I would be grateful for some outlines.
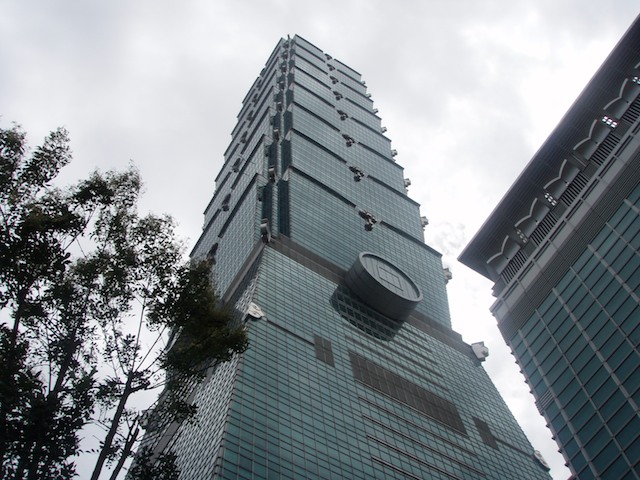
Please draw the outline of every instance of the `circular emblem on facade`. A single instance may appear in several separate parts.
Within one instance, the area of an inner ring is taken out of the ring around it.
[[[345,283],[364,303],[385,315],[396,320],[405,320],[422,299],[422,294],[419,288],[411,278],[391,262],[375,254],[368,252],[361,252],[345,277]]]

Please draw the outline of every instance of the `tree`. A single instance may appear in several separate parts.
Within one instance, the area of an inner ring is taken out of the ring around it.
[[[175,465],[175,455],[170,453],[161,453],[157,458],[153,458],[153,454],[151,450],[144,447],[137,457],[136,462],[132,467],[130,475],[137,480],[178,480],[178,472]]]
[[[47,298],[49,288],[60,283],[69,263],[66,248],[82,230],[82,211],[73,213],[74,206],[62,201],[60,192],[46,187],[71,157],[66,130],[56,130],[30,156],[26,156],[25,134],[15,126],[12,130],[0,130],[0,304],[3,314],[9,314],[11,326],[3,325],[0,334],[2,343],[0,377],[0,477],[22,478],[26,471],[45,474],[35,463],[49,464],[46,473],[53,478],[68,476],[73,466],[65,460],[77,450],[77,439],[73,433],[83,421],[88,421],[90,410],[87,406],[87,391],[80,386],[88,380],[81,368],[74,370],[75,379],[67,379],[64,370],[54,381],[55,369],[44,372],[49,360],[40,345],[48,340],[37,337],[34,327],[47,321]],[[60,333],[51,345],[51,355],[64,343],[64,332]],[[56,436],[57,443],[42,445],[42,431]],[[72,391],[62,388],[74,380],[79,388]],[[47,388],[46,379],[51,379],[51,388]]]
[[[174,415],[192,414],[196,407],[185,405],[175,392],[181,382],[201,379],[204,366],[226,360],[247,347],[245,332],[233,324],[232,314],[220,308],[211,283],[208,263],[184,263],[182,245],[175,236],[173,220],[169,216],[139,215],[136,208],[141,188],[139,173],[132,167],[123,172],[96,173],[65,190],[51,186],[61,168],[71,160],[68,135],[62,128],[53,132],[32,153],[27,151],[25,134],[18,126],[7,130],[0,129],[0,369],[0,477],[22,479],[74,477],[73,457],[82,452],[80,437],[82,428],[91,423],[103,426],[105,434],[96,449],[97,459],[92,479],[98,479],[106,464],[115,463],[114,479],[137,443],[141,414],[130,402],[137,393],[166,385],[169,411]],[[165,348],[171,334],[172,349]]]

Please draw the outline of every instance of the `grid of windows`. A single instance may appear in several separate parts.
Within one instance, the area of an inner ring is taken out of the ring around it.
[[[637,413],[640,402],[640,298],[640,185],[622,204],[511,342],[513,348],[537,398],[550,391],[555,401],[546,401],[543,409],[553,430],[563,445],[564,453],[571,461],[579,478],[617,478],[621,471],[630,471],[640,463],[640,418]]]
[[[335,70],[332,75],[337,79],[339,83],[344,84],[346,87],[360,95],[367,95],[366,89],[366,85],[361,81],[353,78],[344,72],[340,69]]]
[[[355,379],[370,387],[412,407],[451,428],[466,435],[466,431],[456,407],[449,401],[417,385],[373,362],[365,357],[350,350],[349,355]]]
[[[323,184],[338,192],[345,192],[345,196],[355,204],[368,211],[377,218],[395,226],[418,240],[423,242],[423,231],[419,221],[419,206],[407,197],[365,177],[354,182],[354,174],[350,167],[318,146],[299,135],[294,135],[291,139],[291,148],[292,164],[297,168]]]
[[[317,94],[304,86],[295,83],[293,99],[295,103],[313,112],[328,122],[337,124],[338,114],[333,104],[329,99]],[[336,125],[337,127],[342,125]]]
[[[295,73],[295,79],[294,90],[296,85],[301,86],[327,102],[333,103],[334,97],[331,91],[331,88],[318,78],[308,73],[302,67],[302,65],[296,64]]]
[[[340,158],[349,158],[349,164],[356,166],[362,170],[366,175],[371,175],[379,179],[396,191],[404,193],[404,186],[403,171],[392,162],[384,161],[374,155],[369,154],[365,151],[352,147],[351,155],[346,157],[339,152],[331,151]],[[315,144],[307,140],[306,143],[295,140],[296,136],[295,133],[292,137],[292,146],[296,146],[301,151],[297,152],[304,156],[298,160],[303,163],[311,163],[315,155],[320,155],[326,158],[326,154],[321,154],[318,150],[326,150],[327,145],[316,141]],[[349,191],[357,186],[349,184]],[[321,166],[316,166],[317,171]],[[312,140],[314,139],[305,135]]]
[[[256,227],[261,216],[255,194],[254,189],[248,188],[239,200],[230,215],[224,211],[219,220],[205,232],[192,253],[193,258],[204,258],[215,243],[219,244],[216,254],[216,261],[214,273],[215,285],[219,291],[224,292],[237,273],[254,246],[259,237],[259,233]],[[219,236],[223,221],[227,222],[223,237]],[[220,224],[220,228],[215,228]]]
[[[364,359],[365,351],[356,352],[354,338],[372,348],[365,355],[377,358],[375,364],[364,362],[374,371],[398,384],[409,382],[407,370],[375,353],[381,350],[378,340],[352,326],[325,300],[335,293],[337,285],[271,249],[265,249],[253,299],[265,312],[267,318],[249,323],[251,346],[239,365],[235,394],[230,406],[229,425],[223,441],[224,455],[220,478],[248,478],[260,471],[277,478],[406,478],[405,471],[419,478],[465,479],[492,478],[548,478],[529,456],[502,449],[496,450],[483,443],[480,434],[468,435],[460,430],[476,429],[472,416],[480,416],[507,440],[530,450],[528,443],[503,404],[495,401],[499,396],[475,362],[405,323],[390,345],[399,351],[409,348],[432,353],[446,364],[434,368],[433,362],[424,362],[429,369],[442,368],[447,382],[457,389],[446,394],[452,399],[430,393],[428,405],[439,404],[443,414],[426,414],[410,404],[406,396],[401,399],[358,382],[353,372],[352,358]],[[318,357],[318,336],[330,343],[334,364],[330,365]],[[411,390],[405,385],[397,391],[428,392],[434,386],[414,375]],[[423,367],[414,364],[415,373],[429,374]],[[451,416],[450,425],[442,421]],[[481,396],[469,402],[475,393]]]
[[[300,176],[291,173],[289,180],[291,228],[290,236],[294,240],[348,271],[360,251],[373,251],[390,260],[411,277],[418,285],[423,293],[425,300],[418,305],[417,309],[433,319],[450,327],[450,319],[442,268],[439,256],[415,241],[410,240],[381,225],[375,227],[369,232],[365,230],[363,221],[356,209]],[[411,256],[406,255],[409,251],[414,252]]]
[[[334,366],[334,359],[330,341],[325,339],[318,335],[314,335],[314,341],[315,349],[317,358],[331,366]]]
[[[382,157],[390,158],[390,143],[384,136],[370,129],[359,125],[355,122],[346,121],[341,122],[338,115],[333,113],[324,102],[309,95],[305,99],[301,93],[301,99],[306,105],[301,104],[294,116],[293,126],[299,131],[342,156],[351,155],[351,151],[356,149],[357,144],[362,144],[368,149]],[[343,134],[353,138],[355,144],[348,146]],[[341,101],[335,104],[342,109]],[[310,113],[314,110],[319,112]]]
[[[373,108],[373,103],[371,99],[367,96],[355,91],[347,86],[346,85],[338,84],[338,89],[344,96],[349,98],[349,100],[363,108],[363,109],[370,110]]]
[[[307,49],[302,45],[298,45],[295,50],[296,60],[304,59],[305,64],[311,64],[314,68],[314,73],[318,72],[322,74],[326,73],[326,68],[325,61],[324,57],[320,57],[316,55],[311,51]]]
[[[326,121],[333,123],[338,127],[343,134],[345,133],[353,137],[357,142],[362,143],[379,152],[384,155],[388,155],[390,151],[390,140],[382,135],[381,130],[371,127],[360,121],[347,119],[344,123],[337,122],[339,115],[336,108],[326,102],[328,101],[327,95],[315,95],[309,91],[305,91],[305,88],[298,88],[294,90],[294,99],[295,103],[302,106],[320,116]]]

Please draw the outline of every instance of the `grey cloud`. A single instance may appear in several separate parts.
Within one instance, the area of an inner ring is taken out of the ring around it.
[[[549,94],[523,82],[544,68],[551,75],[563,70],[571,56],[587,51],[605,55],[637,15],[637,5],[631,0],[618,1],[615,8],[604,2],[542,0],[533,4],[495,0],[428,1],[330,0],[325,2],[200,0],[177,3],[166,1],[58,2],[6,0],[0,18],[0,121],[4,127],[14,120],[23,124],[35,144],[51,129],[63,124],[71,131],[75,160],[65,174],[65,181],[83,176],[94,168],[124,167],[131,158],[141,168],[147,191],[144,208],[173,214],[192,243],[198,238],[205,207],[245,93],[280,37],[296,32],[362,73],[408,176],[414,181],[409,191],[433,223],[427,229],[427,239],[449,259],[476,230],[538,146],[531,143],[531,131],[550,131],[554,124],[548,112],[532,112],[533,99]],[[488,310],[491,289],[455,264],[454,278],[448,287],[456,327],[466,336],[503,344]],[[547,438],[545,455],[558,478],[569,477],[541,422],[525,430],[532,439]],[[506,396],[515,411],[528,412],[518,418],[524,424],[537,415],[526,393]],[[593,64],[571,73],[578,92],[603,58],[593,58]],[[516,373],[491,372],[491,358],[486,366],[502,389],[523,381]]]

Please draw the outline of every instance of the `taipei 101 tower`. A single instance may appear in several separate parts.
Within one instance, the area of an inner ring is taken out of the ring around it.
[[[206,205],[203,231],[191,257],[211,259],[217,292],[248,330],[249,349],[229,362],[211,367],[206,380],[184,394],[199,406],[196,422],[165,424],[158,420],[143,442],[158,452],[176,453],[181,479],[414,479],[469,480],[550,479],[545,461],[531,446],[481,365],[488,353],[483,344],[468,345],[451,327],[446,289],[450,273],[442,268],[441,255],[424,243],[423,230],[428,222],[407,192],[408,183],[360,74],[299,36],[280,40],[244,99],[211,201]]]

